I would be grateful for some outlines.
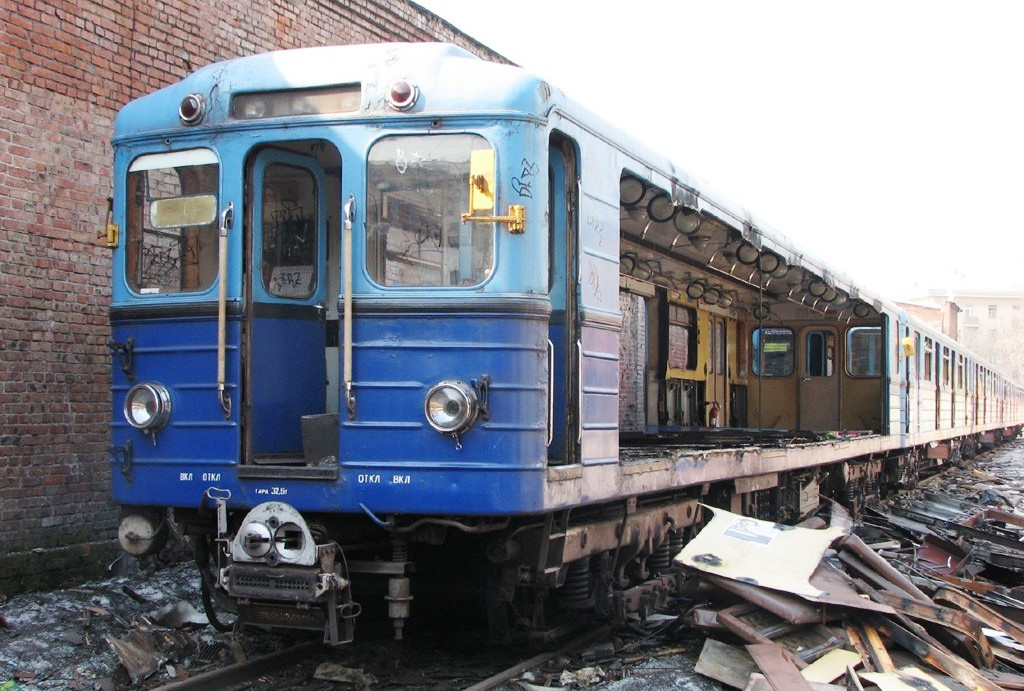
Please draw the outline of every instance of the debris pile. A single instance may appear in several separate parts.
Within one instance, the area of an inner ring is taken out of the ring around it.
[[[123,577],[89,583],[70,589],[15,596],[0,607],[0,688],[65,689],[114,689],[137,688],[146,683],[175,681],[205,670],[278,649],[284,644],[278,637],[257,631],[246,631],[245,636],[216,633],[193,603],[200,603],[198,577],[193,564],[185,564],[136,578]]]
[[[809,527],[784,526],[712,509],[713,517],[675,560],[692,574],[689,596],[701,604],[688,611],[686,621],[709,634],[696,664],[696,671],[730,687],[751,691],[945,689],[1024,689],[1024,522],[1021,468],[1009,467],[1000,473],[989,471],[959,471],[929,479],[913,493],[865,511],[856,524],[839,505],[830,505],[827,525],[820,517]]]

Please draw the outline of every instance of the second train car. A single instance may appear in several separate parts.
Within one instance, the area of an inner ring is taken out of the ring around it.
[[[316,629],[333,643],[351,640],[357,615],[373,601],[384,604],[398,638],[432,585],[479,599],[496,636],[549,627],[548,607],[618,614],[653,607],[674,585],[672,558],[699,520],[701,502],[784,521],[814,510],[822,493],[852,500],[912,475],[927,458],[943,460],[1019,431],[1022,391],[990,364],[786,241],[741,207],[730,204],[654,151],[613,129],[534,75],[442,44],[384,44],[281,51],[218,63],[125,106],[116,119],[112,355],[111,458],[114,500],[124,508],[119,540],[135,556],[159,550],[171,520],[195,542],[207,607],[215,621]]]

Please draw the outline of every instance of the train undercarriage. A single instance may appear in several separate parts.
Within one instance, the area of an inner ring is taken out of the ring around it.
[[[911,486],[943,465],[969,459],[982,447],[999,443],[1020,431],[1014,428],[984,436],[974,435],[913,448],[776,473],[735,478],[535,516],[471,518],[467,517],[305,515],[283,502],[266,502],[241,515],[230,515],[225,501],[213,498],[202,510],[174,510],[173,521],[192,539],[203,582],[204,603],[212,623],[219,628],[243,625],[323,631],[327,644],[351,642],[357,621],[389,622],[398,640],[416,609],[431,617],[469,613],[486,620],[493,640],[545,637],[584,611],[621,623],[629,613],[647,617],[680,592],[685,576],[672,560],[703,522],[702,504],[757,518],[793,524],[814,515],[825,498],[838,501],[855,514],[866,503],[898,488]],[[157,513],[128,509],[121,543],[138,556],[160,548],[167,521]],[[650,444],[624,449],[624,456],[653,452]],[[715,430],[706,440],[721,442],[722,430]]]

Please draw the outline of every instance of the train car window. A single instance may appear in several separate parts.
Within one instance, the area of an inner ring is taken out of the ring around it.
[[[471,151],[492,149],[481,136],[466,134],[436,134],[417,136],[388,136],[374,143],[368,155],[366,222],[366,262],[369,276],[380,285],[412,287],[443,286],[475,286],[484,282],[492,271],[495,228],[493,223],[461,223],[461,214],[470,210],[469,185]]]
[[[882,358],[882,343],[880,327],[854,327],[847,332],[847,371],[849,375],[856,377],[876,377],[881,374]]]
[[[668,367],[687,370],[695,370],[697,365],[697,334],[696,313],[694,309],[675,304],[669,304],[668,309],[669,316],[668,323]]]
[[[290,298],[308,298],[316,291],[317,233],[318,194],[316,181],[311,172],[303,168],[281,164],[267,166],[264,176],[262,197],[263,201],[263,223],[262,274],[265,287],[271,295]]]
[[[204,148],[184,151],[141,156],[131,164],[126,181],[126,279],[130,289],[139,294],[156,294],[204,291],[212,286],[217,273],[217,221],[219,165],[212,151]]]
[[[753,330],[751,338],[751,369],[754,375],[765,377],[783,377],[792,375],[794,370],[794,345],[795,341],[794,332],[787,328],[762,328]]]
[[[965,356],[957,354],[957,388],[964,389],[966,381],[965,376]]]
[[[948,347],[942,346],[942,382],[944,386],[949,386],[951,382],[951,375],[952,371],[951,362],[951,353]]]
[[[925,337],[924,342],[923,356],[924,372],[923,380],[932,381],[933,377],[933,366],[934,350],[933,339]]]
[[[811,331],[806,334],[806,359],[805,368],[806,376],[813,377],[828,377],[833,375],[834,367],[834,354],[835,350],[834,335],[825,331]]]

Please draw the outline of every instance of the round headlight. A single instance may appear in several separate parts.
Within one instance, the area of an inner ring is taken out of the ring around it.
[[[436,430],[443,433],[457,433],[467,429],[474,423],[479,411],[477,396],[473,389],[461,381],[442,381],[431,388],[426,395],[424,408],[427,421]]]
[[[124,415],[130,425],[145,432],[154,432],[165,424],[170,414],[171,408],[171,401],[169,393],[163,385],[155,383],[141,383],[130,389],[125,399],[124,408]]]
[[[243,528],[240,534],[240,538],[241,545],[246,554],[253,558],[259,558],[267,555],[270,551],[274,544],[273,537],[269,527],[261,522],[252,521],[246,524]]]

